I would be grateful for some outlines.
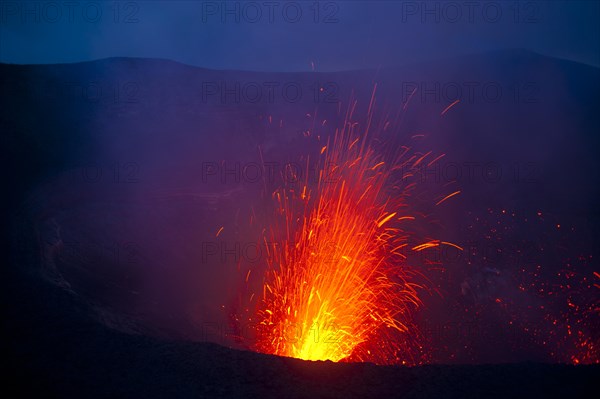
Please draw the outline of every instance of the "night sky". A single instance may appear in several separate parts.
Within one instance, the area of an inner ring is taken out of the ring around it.
[[[0,62],[26,64],[79,62],[114,56],[164,58],[206,68],[266,71],[310,71],[329,71],[384,67],[465,54],[520,48],[596,66],[600,65],[600,24],[600,3],[596,1],[520,1],[456,2],[386,1],[288,2],[122,1],[56,2],[48,1],[2,1],[0,11]]]

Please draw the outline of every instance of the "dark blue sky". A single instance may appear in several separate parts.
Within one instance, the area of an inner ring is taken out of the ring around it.
[[[114,56],[149,57],[165,58],[208,68],[282,71],[309,70],[313,61],[318,71],[325,71],[396,65],[468,53],[475,53],[510,48],[525,48],[544,54],[600,66],[600,3],[596,1],[363,1],[259,1],[255,2],[185,1],[35,1],[23,2],[2,0],[0,4],[0,61],[11,63],[51,63],[83,61]]]

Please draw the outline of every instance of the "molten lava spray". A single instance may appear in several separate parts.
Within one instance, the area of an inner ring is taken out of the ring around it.
[[[270,254],[262,294],[258,302],[257,317],[259,324],[255,349],[261,352],[310,360],[367,360],[379,363],[396,363],[408,360],[410,349],[403,353],[403,345],[415,345],[418,334],[411,321],[411,312],[420,305],[418,292],[421,287],[412,279],[417,273],[408,266],[402,253],[406,249],[419,250],[440,245],[440,241],[431,241],[409,249],[409,236],[402,226],[414,216],[406,215],[406,198],[415,185],[405,178],[428,156],[408,156],[408,148],[389,162],[370,145],[371,111],[365,128],[360,129],[356,123],[350,123],[353,109],[347,112],[344,124],[321,150],[316,169],[318,177],[312,188],[308,181],[297,187],[285,186],[274,193],[279,221],[267,234],[264,242],[278,242],[280,245],[266,244]]]

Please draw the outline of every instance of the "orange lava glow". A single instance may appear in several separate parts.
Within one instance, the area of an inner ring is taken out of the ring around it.
[[[409,243],[410,235],[403,226],[416,218],[407,214],[406,200],[415,185],[405,178],[415,166],[424,161],[425,156],[410,156],[407,149],[390,161],[371,147],[370,121],[361,129],[351,122],[352,109],[347,112],[345,125],[322,147],[317,162],[318,179],[315,184],[306,183],[295,187],[286,186],[273,193],[279,222],[266,233],[265,242],[269,254],[262,295],[257,304],[258,338],[254,348],[260,352],[309,360],[354,361],[370,361],[378,363],[400,363],[411,360],[403,358],[403,345],[417,345],[418,334],[412,322],[412,313],[420,306],[419,293],[424,287],[412,277],[419,274],[406,263],[406,251],[418,251],[448,243],[437,241],[425,242],[415,247]],[[281,246],[268,243],[279,242]]]

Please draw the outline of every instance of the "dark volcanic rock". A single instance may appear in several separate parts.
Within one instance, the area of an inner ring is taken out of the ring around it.
[[[337,101],[329,102],[332,91],[315,101],[314,84],[334,83],[336,100],[347,101],[351,92],[368,103],[374,80],[378,81],[379,104],[395,109],[406,101],[406,89],[422,83],[494,82],[509,93],[497,101],[462,101],[442,118],[439,113],[449,104],[445,99],[413,100],[402,122],[402,138],[424,131],[432,134],[431,150],[446,152],[448,161],[484,163],[492,161],[505,168],[534,162],[536,181],[505,179],[494,185],[480,179],[463,181],[461,206],[451,205],[443,222],[454,235],[448,241],[468,239],[461,224],[466,216],[483,218],[489,207],[500,206],[533,213],[543,209],[589,225],[572,238],[598,251],[598,148],[600,75],[598,69],[520,51],[452,59],[444,65],[423,65],[394,69],[323,74],[276,74],[205,70],[168,61],[118,58],[78,64],[35,66],[0,65],[0,120],[4,182],[8,194],[2,196],[2,284],[3,326],[2,355],[5,397],[116,398],[197,398],[210,397],[337,398],[406,397],[480,398],[589,397],[600,376],[600,367],[521,362],[531,358],[547,360],[536,347],[523,355],[497,337],[480,337],[475,357],[459,357],[456,362],[507,362],[511,364],[433,365],[418,367],[383,367],[370,364],[308,362],[236,350],[214,344],[193,342],[195,325],[186,319],[163,326],[163,313],[147,315],[145,305],[156,297],[133,294],[145,283],[140,266],[120,270],[92,249],[83,254],[66,254],[62,246],[67,239],[85,239],[103,246],[118,237],[132,237],[145,252],[142,265],[159,265],[174,256],[179,266],[190,262],[194,237],[213,236],[218,226],[235,221],[234,207],[258,201],[260,188],[247,184],[198,184],[202,162],[255,161],[259,145],[266,155],[282,161],[298,153],[297,137],[313,123],[305,115],[316,111],[333,126],[339,118]],[[296,82],[308,92],[299,102],[281,101],[236,102],[202,94],[206,84],[240,82]],[[183,274],[169,283],[203,283],[203,305],[218,308],[222,289],[215,283],[213,269],[207,268],[198,280]],[[189,305],[187,297],[162,290],[167,285],[154,287],[158,295],[170,299],[163,312]],[[556,267],[558,240],[546,235],[547,249],[539,260]],[[86,172],[89,165],[104,170],[104,180],[98,183]],[[539,230],[520,230],[523,235],[536,236]],[[464,281],[481,281],[476,273]],[[452,292],[459,292],[462,274]],[[102,96],[92,89],[102,86]],[[485,232],[470,232],[478,238]]]

